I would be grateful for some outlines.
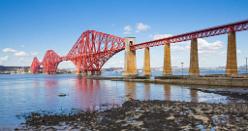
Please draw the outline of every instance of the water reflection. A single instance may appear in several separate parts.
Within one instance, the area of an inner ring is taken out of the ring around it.
[[[148,83],[144,83],[144,100],[150,100],[150,95],[151,97],[150,92],[151,94],[150,89],[150,84]]]
[[[53,88],[57,87],[58,83],[58,80],[53,78],[46,78],[45,81],[45,87],[52,88]]]
[[[126,97],[128,97],[130,99],[136,99],[136,83],[132,82],[125,82],[125,93]]]
[[[229,97],[212,93],[206,93],[194,90],[193,90],[188,86],[174,85],[170,85],[143,83],[117,81],[87,79],[84,77],[78,77],[75,75],[56,75],[52,76],[42,75],[16,75],[0,76],[0,125],[15,124],[21,120],[17,120],[16,115],[29,112],[42,110],[56,112],[63,110],[70,110],[74,108],[86,110],[93,110],[101,108],[101,105],[111,105],[109,106],[119,105],[124,102],[126,97],[134,99],[145,100],[160,100],[183,101],[218,103],[232,103],[245,102],[238,99],[230,99]],[[62,97],[58,96],[59,93],[64,93],[68,96]]]
[[[190,89],[191,102],[198,102],[198,91],[196,90]]]
[[[167,100],[171,100],[171,86],[167,84],[165,84],[164,87],[164,99]]]
[[[76,95],[76,101],[78,102],[77,104],[82,108],[88,110],[95,110],[96,108],[96,103],[100,103],[99,102],[98,100],[100,99],[99,96],[99,81],[97,80],[87,79],[83,77],[77,77],[75,84],[76,88],[76,94],[72,94],[72,95]],[[96,99],[97,97],[98,99]]]
[[[74,98],[78,108],[86,109],[89,110],[93,110],[99,108],[99,106],[107,103],[113,105],[122,103],[124,97],[131,99],[151,100],[155,99],[164,100],[180,101],[203,102],[203,101],[212,102],[214,101],[208,93],[203,93],[196,90],[192,90],[190,87],[184,86],[180,86],[165,84],[156,84],[146,83],[124,82],[118,82],[98,80],[88,79],[84,77],[73,77],[71,82],[74,86],[70,84],[68,85],[67,89],[70,90],[70,97]],[[59,88],[64,87],[62,80],[63,81],[68,84],[68,79],[64,79],[60,80],[53,77],[49,77],[51,78],[46,78],[44,82],[46,84],[43,86],[50,88],[49,90],[45,90],[48,97],[47,98],[49,102],[54,104],[58,98],[54,98],[54,94],[57,94],[64,91],[66,92],[68,90],[62,90]],[[226,96],[219,96],[215,93],[214,96],[217,96],[217,99],[226,99]],[[38,81],[33,81],[36,83]],[[38,84],[33,84],[36,85]]]

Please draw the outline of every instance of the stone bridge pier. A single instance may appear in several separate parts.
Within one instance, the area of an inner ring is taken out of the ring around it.
[[[137,75],[136,59],[136,52],[135,50],[131,50],[131,48],[130,47],[135,44],[135,37],[126,37],[125,40],[126,45],[125,50],[124,66],[124,69],[123,76],[128,77],[133,77]]]
[[[190,56],[190,64],[189,71],[189,75],[194,76],[199,76],[200,74],[199,68],[198,53],[198,43],[197,38],[195,38],[191,40]]]
[[[144,50],[144,64],[143,71],[143,75],[147,77],[150,77],[151,73],[150,64],[150,48],[148,47],[147,46]]]
[[[228,45],[227,50],[226,71],[226,76],[237,76],[238,74],[237,62],[236,43],[236,35],[235,31],[230,30],[228,34]],[[126,39],[125,56],[124,71],[123,75],[127,77],[134,76],[138,75],[137,74],[136,61],[136,51],[131,49],[130,47],[134,44],[135,44],[135,37],[127,37]],[[199,64],[198,51],[198,42],[197,38],[193,38],[191,41],[190,50],[190,56],[189,75],[192,76],[199,76],[200,74]],[[164,54],[163,75],[165,76],[172,75],[171,58],[171,54],[170,43],[165,43],[164,46]],[[144,48],[144,60],[143,75],[145,76],[149,76],[151,75],[150,62],[150,51],[149,47],[145,47],[147,48]]]
[[[235,32],[231,30],[228,34],[228,41],[227,54],[226,69],[226,75],[229,76],[237,76],[238,74],[237,61],[236,46],[236,34]]]
[[[227,51],[226,68],[226,76],[237,76],[238,74],[237,58],[236,45],[236,34],[234,30],[233,32],[231,28],[228,34],[228,44]],[[191,40],[190,58],[190,64],[189,71],[189,75],[194,76],[199,76],[200,74],[199,66],[198,53],[198,45],[197,38],[195,38]]]
[[[128,77],[133,77],[137,76],[136,58],[136,51],[131,49],[130,47],[135,44],[135,37],[128,37],[126,38],[125,39],[126,45],[125,50],[125,54],[124,67],[124,71],[123,76]],[[150,62],[150,48],[148,47],[144,49],[144,60],[143,75],[147,77],[150,77],[151,73]]]
[[[164,56],[163,71],[163,75],[166,75],[164,76],[168,75],[172,75],[171,60],[171,54],[170,47],[170,43],[165,43],[164,46]]]
[[[228,44],[227,51],[226,68],[226,76],[237,76],[238,74],[237,60],[236,43],[236,34],[234,30],[233,32],[231,28],[230,31],[228,33]],[[197,38],[195,38],[191,40],[190,58],[190,64],[189,71],[189,75],[194,76],[199,76],[200,74],[199,66],[198,53],[198,45]]]

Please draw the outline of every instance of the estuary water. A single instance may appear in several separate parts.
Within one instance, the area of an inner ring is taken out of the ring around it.
[[[34,75],[29,74],[27,75],[0,75],[0,128],[12,128],[18,126],[23,120],[23,118],[17,117],[27,113],[40,111],[57,112],[64,112],[72,110],[70,109],[91,110],[98,110],[104,106],[110,107],[119,105],[128,99],[151,100],[191,101],[194,102],[223,103],[243,102],[242,100],[212,93],[206,93],[194,90],[189,86],[178,85],[139,83],[118,81],[102,80],[97,80],[87,79],[83,77],[80,77],[74,74],[46,75],[42,74]],[[66,96],[62,97],[57,96],[62,93],[66,94]]]

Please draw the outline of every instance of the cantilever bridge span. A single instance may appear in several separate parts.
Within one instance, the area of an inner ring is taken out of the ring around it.
[[[42,65],[43,67],[43,72],[48,74],[52,74],[56,73],[57,67],[60,62],[65,61],[72,61],[76,67],[78,73],[83,72],[99,73],[104,64],[114,55],[119,52],[125,49],[125,69],[126,75],[136,74],[136,61],[135,50],[141,49],[145,49],[145,60],[144,71],[148,72],[149,76],[150,61],[149,59],[146,55],[149,55],[149,47],[158,46],[164,45],[165,49],[164,60],[164,74],[171,74],[170,55],[170,44],[184,41],[191,40],[190,74],[197,75],[199,74],[198,54],[197,45],[197,38],[201,38],[208,37],[225,34],[228,34],[227,64],[226,70],[227,74],[235,75],[237,71],[236,50],[236,36],[235,32],[248,30],[248,20],[233,23],[209,28],[196,31],[173,36],[156,40],[146,42],[138,44],[134,44],[133,38],[123,38],[109,34],[104,33],[93,30],[90,30],[83,32],[67,55],[63,56],[59,56],[57,53],[52,50],[48,50],[45,55],[42,61],[39,61],[35,56],[31,65],[30,69],[32,73],[37,73]],[[146,60],[148,58],[148,61]]]
[[[56,73],[57,67],[60,62],[65,61],[72,61],[75,65],[77,69],[77,72],[85,72],[90,71],[94,73],[96,73],[100,71],[105,62],[115,54],[124,49],[125,49],[125,45],[124,38],[119,37],[112,35],[100,32],[98,32],[94,30],[90,30],[83,32],[76,42],[72,48],[66,56],[60,56],[52,50],[50,50],[46,51],[45,55],[42,61],[40,63],[36,56],[31,65],[31,72],[34,73],[38,73],[40,66],[43,66],[43,72],[48,74],[52,74]]]

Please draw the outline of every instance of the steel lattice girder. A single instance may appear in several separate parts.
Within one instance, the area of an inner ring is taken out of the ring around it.
[[[73,61],[74,64],[82,71],[100,71],[105,62],[115,54],[125,48],[125,44],[124,39],[119,37],[104,33],[95,31],[93,30],[89,30],[87,31],[82,33],[82,34],[77,41],[66,57],[68,61],[69,60]]]
[[[62,61],[62,58],[56,53],[52,50],[47,50],[45,55],[42,61],[43,68],[43,72],[48,74],[52,74],[56,73],[57,68],[58,64]]]
[[[34,57],[34,58],[30,67],[31,74],[32,72],[34,74],[39,72],[40,67],[40,63],[37,57]]]
[[[205,29],[192,32],[182,34],[170,37],[164,38],[157,40],[146,42],[134,45],[130,48],[133,50],[142,49],[148,47],[158,46],[163,45],[167,43],[175,43],[184,41],[191,40],[194,38],[201,38],[213,36],[224,34],[226,34],[231,31],[236,31],[234,32],[248,30],[248,20],[246,20],[244,21],[238,22],[224,25],[220,26],[213,27]]]

